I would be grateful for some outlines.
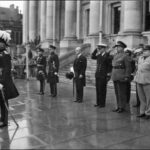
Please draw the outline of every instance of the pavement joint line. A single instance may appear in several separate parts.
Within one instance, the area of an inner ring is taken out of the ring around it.
[[[110,145],[104,147],[104,150],[106,147],[106,149],[114,145],[122,144],[126,142],[135,141],[133,140],[139,139],[148,135],[140,135],[142,136],[132,138],[127,140],[122,141],[114,144],[110,144]]]
[[[40,139],[36,136],[32,134],[32,135],[30,136],[34,138],[45,146],[49,144]]]

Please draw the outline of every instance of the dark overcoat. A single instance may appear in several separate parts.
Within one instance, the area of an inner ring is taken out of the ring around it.
[[[11,58],[10,53],[9,55],[7,51],[4,51],[0,53],[0,68],[2,71],[2,75],[0,77],[0,82],[4,87],[4,92],[6,100],[8,99],[17,98],[15,97],[19,96],[18,90],[17,89],[13,82],[12,78],[11,69]]]
[[[48,57],[48,71],[47,82],[50,83],[58,83],[59,81],[58,75],[59,67],[59,59],[57,54],[53,53]],[[57,76],[56,74],[57,72]]]
[[[86,77],[85,73],[87,65],[87,60],[85,56],[81,55],[79,57],[75,59],[73,66],[74,70],[74,76],[75,80],[80,80],[83,86],[87,85],[86,84]],[[84,77],[80,79],[79,76],[81,75]]]

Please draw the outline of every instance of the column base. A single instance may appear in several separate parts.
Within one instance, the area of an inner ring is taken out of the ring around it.
[[[46,49],[48,48],[50,44],[53,44],[53,40],[51,39],[47,40],[45,40],[40,43],[41,44],[41,48]]]
[[[72,38],[65,37],[60,43],[60,54],[61,56],[64,55],[73,50],[77,47],[82,45],[83,43],[83,41],[81,40],[77,40],[77,38],[74,38],[70,37]]]
[[[99,35],[97,34],[95,35],[89,35],[88,37],[84,38],[84,43],[88,43],[91,44],[91,51],[90,52],[92,53],[94,49],[95,49],[97,44],[98,44],[99,40]]]
[[[72,38],[67,37],[63,39],[60,43],[60,47],[76,47],[78,44],[77,38],[74,38],[70,37]]]

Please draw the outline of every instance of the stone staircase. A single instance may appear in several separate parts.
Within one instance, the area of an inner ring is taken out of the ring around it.
[[[96,60],[92,60],[90,57],[90,55],[87,55],[87,62],[86,77],[86,86],[89,87],[93,86],[94,88],[95,84],[95,76],[96,64]],[[59,74],[59,81],[65,83],[71,84],[72,82],[72,80],[67,79],[65,76],[66,73],[70,71],[70,67],[74,66],[73,65],[73,63],[71,63],[69,64],[64,67],[60,69]],[[114,88],[113,86],[113,82],[110,80],[108,83],[108,87],[110,88]],[[132,81],[131,86],[132,91],[135,91],[135,82],[134,84]]]

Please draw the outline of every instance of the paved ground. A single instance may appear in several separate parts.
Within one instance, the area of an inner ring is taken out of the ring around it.
[[[111,111],[115,106],[115,98],[113,89],[108,89],[107,99],[107,103],[106,108],[96,108],[92,106],[95,104],[95,88],[89,87],[85,89],[84,103],[77,103],[73,102],[72,90],[72,86],[69,84],[60,83],[59,85],[57,98],[53,98],[49,97],[49,85],[46,86],[46,92],[44,96],[37,95],[38,89],[38,85],[36,81],[16,80],[16,84],[20,92],[20,96],[16,99],[10,100],[10,109],[20,126],[17,130],[15,125],[11,118],[10,119],[8,128],[0,129],[0,148],[2,149],[6,148],[7,149],[98,149],[102,148],[113,149],[137,149],[150,148],[150,121],[142,119],[136,118],[136,114],[138,113],[138,109],[132,107],[132,104],[135,103],[135,95],[136,94],[132,93],[130,109],[128,106],[126,112],[121,114],[115,113]]]

